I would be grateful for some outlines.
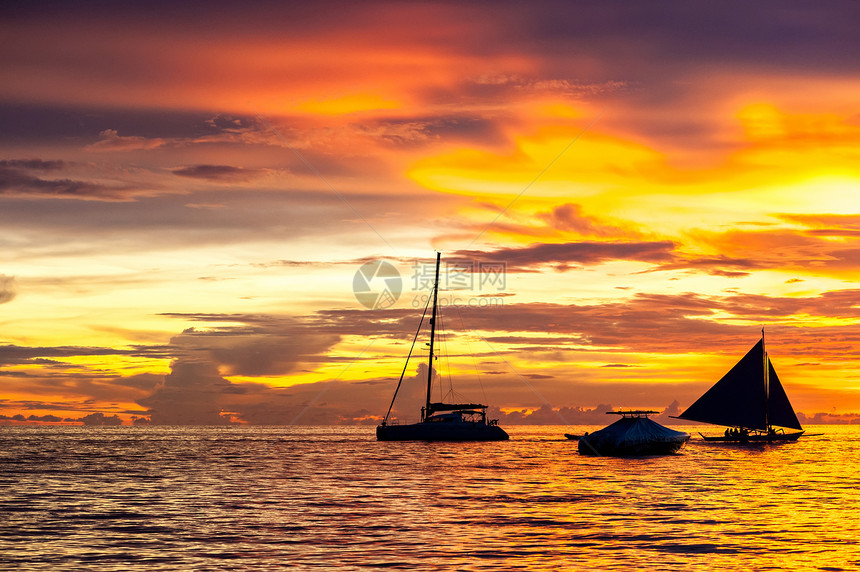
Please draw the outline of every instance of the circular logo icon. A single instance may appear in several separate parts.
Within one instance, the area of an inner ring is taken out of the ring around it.
[[[396,268],[390,262],[378,260],[363,264],[356,272],[353,281],[353,291],[358,302],[368,309],[386,309],[396,303],[402,291],[402,279]]]

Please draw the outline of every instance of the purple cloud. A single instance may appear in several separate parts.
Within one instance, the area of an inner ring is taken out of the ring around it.
[[[640,242],[573,242],[557,244],[548,244],[538,243],[522,248],[504,248],[491,251],[465,250],[456,251],[446,258],[449,264],[455,264],[459,261],[478,262],[505,262],[507,272],[538,272],[548,265],[562,272],[576,265],[594,265],[616,260],[628,260],[655,263],[671,261],[676,244],[671,241],[642,241]]]
[[[0,273],[0,304],[9,302],[13,300],[17,293],[16,281],[14,276],[8,276]]]
[[[193,166],[178,168],[172,170],[173,174],[183,177],[206,180],[214,182],[245,182],[264,174],[264,170],[254,169],[248,169],[225,165],[195,165]]]

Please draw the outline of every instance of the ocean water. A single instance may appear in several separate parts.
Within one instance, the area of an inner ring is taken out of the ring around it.
[[[860,510],[860,426],[808,427],[810,433],[825,433],[795,443],[741,447],[691,442],[678,456],[630,459],[582,457],[562,433],[596,429],[592,427],[507,427],[511,441],[491,443],[378,443],[371,427],[237,427],[229,428],[129,427],[0,427],[0,569],[7,570],[410,570],[860,570]]]

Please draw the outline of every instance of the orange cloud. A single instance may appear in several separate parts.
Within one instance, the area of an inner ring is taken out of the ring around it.
[[[827,5],[773,15],[773,5],[753,5],[737,20],[718,2],[666,16],[640,9],[634,19],[614,5],[325,3],[228,3],[206,11],[180,1],[161,7],[104,2],[96,11],[70,3],[46,12],[36,4],[14,3],[1,25],[5,82],[0,82],[0,238],[6,247],[0,294],[9,337],[0,348],[7,413],[46,422],[84,415],[138,415],[142,399],[180,419],[168,401],[177,395],[204,419],[273,422],[298,413],[355,357],[354,379],[333,382],[332,404],[307,413],[312,420],[374,419],[373,406],[389,398],[386,368],[412,330],[414,312],[354,313],[349,267],[393,250],[400,261],[438,246],[476,262],[503,258],[516,282],[501,307],[472,312],[477,330],[559,406],[582,395],[589,409],[611,394],[655,399],[655,406],[696,396],[698,383],[717,374],[713,357],[741,351],[760,321],[783,330],[774,343],[809,403],[857,402],[855,367],[860,170],[856,59],[845,46],[855,24]],[[486,347],[480,355],[512,410],[534,409],[534,394]],[[173,336],[172,318],[181,316],[189,327],[205,322],[211,329]],[[382,347],[355,359],[369,331]],[[804,42],[786,42],[785,26],[798,30]]]

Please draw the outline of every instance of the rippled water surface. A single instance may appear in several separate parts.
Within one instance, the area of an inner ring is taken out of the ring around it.
[[[860,427],[830,426],[809,429],[826,434],[776,446],[739,447],[691,442],[680,456],[635,459],[579,457],[575,442],[562,438],[569,427],[508,427],[512,441],[499,443],[378,443],[369,427],[269,428],[158,428],[0,427],[0,570],[272,570],[276,569],[583,570],[629,569],[860,570],[860,479],[857,475]]]

